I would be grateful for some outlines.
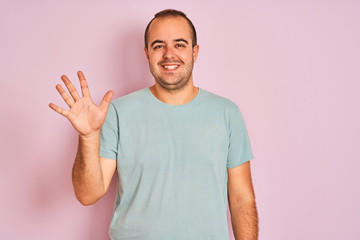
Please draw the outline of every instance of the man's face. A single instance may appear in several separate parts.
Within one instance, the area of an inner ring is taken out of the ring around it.
[[[193,49],[192,44],[192,33],[189,25],[185,18],[181,17],[166,17],[162,18],[156,18],[151,24],[148,31],[148,49],[145,48],[145,53],[149,62],[150,70],[156,81],[160,86],[168,90],[177,90],[181,89],[189,83],[190,79],[192,82],[192,73],[193,65],[197,57],[199,48],[197,44]]]

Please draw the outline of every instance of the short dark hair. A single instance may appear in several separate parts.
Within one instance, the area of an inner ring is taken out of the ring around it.
[[[159,12],[155,14],[154,18],[149,22],[146,28],[144,36],[145,46],[146,49],[148,49],[148,31],[150,26],[154,19],[158,18],[171,17],[182,17],[186,19],[191,29],[192,33],[192,45],[193,47],[197,45],[197,37],[195,28],[193,24],[190,19],[186,16],[186,14],[180,11],[173,9],[166,9],[164,10]]]

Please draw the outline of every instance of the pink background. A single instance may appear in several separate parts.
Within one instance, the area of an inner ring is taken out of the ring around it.
[[[98,104],[107,89],[113,89],[118,97],[153,83],[143,52],[143,31],[154,13],[165,8],[174,8],[185,11],[197,28],[200,47],[200,53],[194,72],[195,85],[231,99],[240,106],[247,124],[255,157],[252,167],[260,221],[260,239],[272,240],[337,239],[360,239],[360,190],[359,185],[360,153],[359,149],[360,121],[359,93],[360,87],[360,2],[355,0],[255,1],[169,1],[155,0],[142,3],[133,1],[0,1],[1,124],[0,211],[0,239],[106,239],[115,193],[115,181],[106,197],[94,206],[84,207],[74,198],[71,182],[71,169],[77,145],[77,135],[67,120],[48,108],[48,103],[53,102],[66,107],[55,88],[62,74],[67,74],[77,85],[76,70],[83,70],[88,80],[93,98]]]

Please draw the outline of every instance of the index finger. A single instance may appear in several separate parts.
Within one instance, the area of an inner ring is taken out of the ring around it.
[[[66,75],[62,75],[61,78],[62,79],[74,100],[76,101],[81,98],[80,97],[76,89],[69,79],[68,79]]]
[[[80,82],[81,90],[84,98],[85,97],[90,97],[90,93],[89,91],[87,82],[84,75],[82,71],[78,71],[77,74]]]

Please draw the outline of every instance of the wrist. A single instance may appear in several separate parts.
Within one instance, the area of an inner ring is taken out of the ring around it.
[[[86,134],[80,134],[79,132],[79,138],[84,141],[91,141],[97,139],[99,139],[101,130],[96,130],[96,131]]]

